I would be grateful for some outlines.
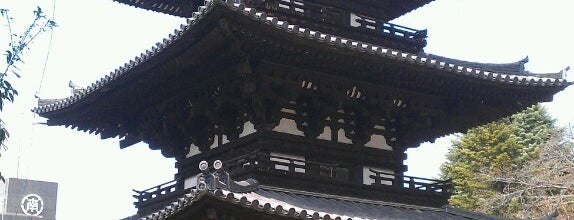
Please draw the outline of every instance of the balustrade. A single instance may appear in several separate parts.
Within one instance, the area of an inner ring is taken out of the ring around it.
[[[148,202],[157,199],[161,199],[164,197],[170,196],[173,194],[181,194],[177,191],[183,191],[183,186],[179,185],[177,180],[173,180],[141,191],[133,190],[136,194],[132,196],[138,200],[135,203],[137,208]]]
[[[420,190],[433,192],[440,193],[449,193],[452,187],[452,184],[450,180],[444,180],[444,181],[422,178],[417,177],[396,175],[396,174],[369,169],[369,170],[375,174],[368,177],[375,180],[375,185],[388,185],[396,187],[416,190]]]
[[[251,172],[271,172],[277,174],[312,180],[321,179],[338,183],[344,182],[349,183],[349,168],[338,164],[324,163],[275,155],[268,153],[258,152],[254,152],[223,162],[223,169],[233,175],[239,175]],[[400,175],[369,169],[373,174],[368,176],[375,181],[372,187],[390,187],[419,192],[427,192],[448,195],[452,189],[452,185],[450,181],[444,181]],[[145,204],[182,194],[184,191],[183,186],[175,180],[141,191],[136,191],[134,196],[137,200],[136,207],[140,207]]]
[[[427,34],[426,30],[418,30],[394,24],[379,20],[350,11],[343,6],[327,5],[319,3],[315,1],[291,0],[245,0],[244,3],[259,10],[265,11],[272,16],[276,16],[299,25],[332,34],[377,44],[394,48],[407,50],[411,52],[420,52],[426,45],[426,40]]]
[[[314,178],[325,178],[337,181],[348,181],[349,169],[338,164],[331,164],[271,155],[264,153],[253,153],[230,160],[224,163],[231,174],[253,171],[261,171],[278,172],[287,175],[302,175]],[[375,181],[375,186],[386,187],[395,187],[412,190],[434,192],[432,193],[449,194],[453,184],[449,180],[444,181],[401,175],[369,169],[374,175],[368,176]]]

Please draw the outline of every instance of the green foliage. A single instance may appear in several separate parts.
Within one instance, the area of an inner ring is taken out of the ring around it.
[[[442,179],[451,179],[455,186],[455,191],[449,202],[454,206],[472,210],[477,210],[484,201],[502,192],[507,185],[494,181],[490,177],[521,168],[525,164],[538,156],[541,145],[548,141],[551,135],[556,129],[554,125],[554,120],[549,117],[545,109],[538,104],[510,117],[468,130],[466,134],[461,135],[457,140],[453,141],[453,146],[447,155],[447,160],[441,168]],[[517,201],[506,203],[504,211],[496,210],[491,210],[492,214],[511,213],[521,204]]]
[[[539,147],[548,141],[552,133],[557,130],[554,126],[555,120],[549,117],[543,107],[539,105],[536,105],[516,115],[511,116],[511,123],[515,124],[518,127],[514,134],[518,137],[519,145],[523,147],[520,149],[522,158],[517,158],[521,163],[534,157],[538,154]]]
[[[494,213],[503,216],[517,218],[522,218],[543,217],[552,212],[557,211],[559,215],[557,219],[574,219],[574,144],[571,137],[561,130],[557,130],[551,134],[550,139],[539,147],[537,157],[527,162],[522,166],[518,168],[504,173],[494,174],[484,176],[487,182],[496,183],[503,186],[500,192],[482,201],[479,210]]]
[[[53,20],[47,18],[40,7],[38,7],[34,12],[34,20],[24,30],[22,34],[17,34],[13,32],[11,22],[13,19],[9,14],[9,10],[5,9],[0,9],[0,15],[4,18],[9,36],[8,48],[5,50],[6,62],[5,68],[0,74],[0,111],[3,110],[5,100],[7,101],[13,102],[16,95],[18,95],[17,91],[7,79],[8,73],[10,73],[19,78],[20,76],[18,65],[20,64],[24,64],[23,53],[29,46],[40,34],[57,26]]]
[[[6,101],[13,102],[15,97],[18,93],[17,91],[9,81],[9,76],[21,77],[20,69],[18,67],[24,63],[23,57],[24,53],[39,35],[57,26],[55,22],[51,19],[47,18],[40,7],[37,7],[33,12],[34,16],[34,20],[25,28],[22,34],[18,34],[13,31],[12,22],[13,19],[10,15],[8,9],[0,9],[0,16],[3,22],[2,26],[6,30],[0,29],[0,33],[8,33],[8,37],[7,47],[4,54],[6,58],[4,68],[0,70],[0,111],[4,110],[4,105]],[[10,135],[4,125],[3,121],[0,118],[0,151],[6,150],[5,141]],[[0,174],[0,181],[4,181],[4,177]]]

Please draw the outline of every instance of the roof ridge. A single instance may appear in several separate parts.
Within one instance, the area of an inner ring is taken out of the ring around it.
[[[208,190],[199,190],[195,189],[190,192],[180,197],[173,202],[159,209],[155,212],[139,217],[140,220],[149,220],[166,219],[180,212],[205,196],[233,204],[239,204],[241,206],[275,215],[299,218],[324,219],[363,219],[367,216],[358,217],[347,216],[344,212],[338,213],[325,212],[325,210],[316,210],[312,208],[291,204],[287,201],[276,200],[285,204],[271,204],[271,202],[251,197],[255,195],[274,200],[274,198],[263,195],[257,194],[257,191],[253,192],[234,192],[222,189]],[[304,196],[318,197],[324,199],[332,199],[344,202],[362,203],[369,205],[377,205],[395,208],[401,208],[422,211],[438,212],[461,217],[467,219],[513,220],[512,218],[504,218],[486,214],[478,213],[446,205],[441,208],[436,208],[403,204],[397,203],[376,201],[342,196],[337,196],[321,193],[315,193],[283,188],[261,185],[259,185],[258,190],[266,190],[285,193],[298,194]],[[556,217],[556,213],[551,213],[547,217],[539,218],[545,220],[551,220]],[[429,213],[428,219],[439,217]]]
[[[422,209],[430,211],[444,212],[448,212],[446,209],[440,208],[421,206],[413,205],[384,201],[380,201],[369,199],[357,198],[330,194],[314,192],[310,192],[293,189],[289,189],[278,187],[263,185],[259,185],[258,189],[268,190],[282,192],[291,193],[309,196],[319,197],[329,199],[341,200],[353,202],[365,203],[377,205],[398,207],[405,208],[421,210]]]
[[[495,63],[491,62],[484,62],[474,61],[470,61],[454,58],[444,56],[431,53],[423,53],[425,52],[419,54],[424,55],[428,57],[434,57],[438,59],[444,59],[469,63],[484,64],[497,65],[516,64],[520,64],[520,63],[524,64],[529,62],[529,56],[527,56],[519,60],[512,62]]]
[[[127,73],[135,67],[162,52],[176,41],[180,40],[185,34],[192,30],[196,23],[203,19],[205,16],[217,6],[223,7],[248,17],[264,24],[269,25],[288,33],[323,44],[375,55],[383,58],[422,66],[427,68],[440,70],[471,78],[505,84],[518,86],[555,87],[566,87],[572,84],[565,79],[545,78],[529,75],[519,75],[489,71],[439,60],[422,54],[411,53],[378,45],[363,42],[328,34],[291,24],[285,21],[281,21],[276,17],[267,17],[266,12],[260,12],[253,8],[246,7],[243,3],[235,3],[230,0],[205,0],[205,6],[199,6],[196,12],[192,13],[192,17],[188,19],[187,25],[181,25],[179,30],[175,29],[174,33],[165,38],[150,49],[136,57],[110,73],[80,92],[68,97],[55,102],[48,102],[31,110],[36,113],[45,113],[61,109],[69,106],[73,104]]]

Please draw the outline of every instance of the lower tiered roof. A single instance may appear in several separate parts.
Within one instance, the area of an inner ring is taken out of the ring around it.
[[[255,191],[246,193],[239,193],[221,189],[202,191],[194,190],[154,213],[143,216],[135,216],[130,219],[149,220],[172,220],[187,219],[191,217],[199,218],[201,213],[207,210],[206,206],[213,207],[220,207],[231,206],[249,213],[244,215],[252,217],[256,216],[260,219],[320,219],[327,220],[331,219],[354,220],[368,219],[421,220],[435,219],[446,220],[512,220],[508,218],[502,218],[490,215],[472,212],[449,206],[445,206],[441,208],[433,208],[393,203],[316,193],[264,186],[260,186]],[[556,218],[556,212],[546,217],[539,220],[551,220]]]
[[[222,141],[224,136],[234,144],[248,139],[241,135],[246,124],[251,122],[256,131],[266,137],[277,135],[273,128],[284,118],[294,121],[303,134],[289,136],[289,141],[313,140],[315,146],[301,145],[308,148],[326,145],[347,153],[350,146],[364,147],[372,135],[383,135],[391,150],[376,150],[394,160],[403,160],[404,149],[451,133],[458,132],[507,116],[540,101],[551,101],[553,95],[572,84],[561,78],[533,76],[524,71],[524,61],[507,64],[484,64],[464,61],[418,52],[408,52],[310,29],[301,24],[291,24],[275,16],[231,0],[208,0],[194,12],[176,5],[190,2],[174,0],[167,1],[131,0],[122,2],[168,13],[191,15],[188,23],[157,45],[96,82],[67,98],[55,100],[41,100],[33,111],[48,119],[48,125],[62,125],[97,134],[104,138],[120,137],[120,147],[126,147],[141,141],[147,142],[152,149],[161,149],[165,156],[178,158],[181,163],[195,144],[207,155],[218,151],[210,148],[217,136]],[[368,219],[501,219],[491,216],[473,213],[449,207],[433,208],[354,198],[336,195],[266,186],[260,186],[252,192],[239,192],[227,189],[193,189],[167,206],[140,219],[190,219],[204,206],[221,207],[260,218]],[[406,188],[420,191],[413,177],[405,183],[402,168],[396,168],[396,182],[385,187]],[[424,183],[429,194],[441,196],[446,190],[443,182]],[[387,182],[388,173],[374,173],[375,183]],[[317,139],[327,126],[332,129],[329,135],[341,138]],[[238,166],[259,169],[261,163],[241,161]],[[422,4],[429,1],[409,1]],[[370,157],[377,155],[352,155]],[[190,178],[192,173],[181,178]]]

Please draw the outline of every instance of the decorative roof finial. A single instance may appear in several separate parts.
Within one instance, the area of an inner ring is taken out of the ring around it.
[[[201,161],[199,164],[199,168],[202,172],[198,175],[197,180],[196,189],[200,191],[214,190],[221,189],[228,190],[232,192],[249,192],[253,191],[258,187],[259,183],[255,180],[250,178],[244,181],[236,181],[232,180],[228,172],[223,170],[223,163],[219,160],[215,160],[213,163],[213,169],[211,170],[207,161]]]
[[[72,95],[75,95],[84,91],[85,90],[81,87],[75,84],[70,80],[68,84],[68,85],[71,89]]]

